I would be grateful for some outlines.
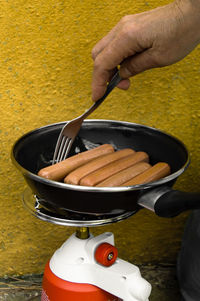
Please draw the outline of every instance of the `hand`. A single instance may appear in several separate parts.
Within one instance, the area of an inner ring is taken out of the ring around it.
[[[101,40],[96,45],[92,51],[92,56],[94,60],[94,65],[92,87],[92,97],[94,101],[98,100],[105,92],[107,84],[112,76],[116,67],[120,65],[120,74],[123,79],[119,84],[118,88],[127,89],[130,83],[128,78],[148,69],[170,65],[182,59],[195,48],[200,41],[200,1],[196,0],[198,4],[198,8],[187,0],[184,1],[177,1],[168,5],[154,9],[150,11],[138,14],[123,17],[119,23]]]

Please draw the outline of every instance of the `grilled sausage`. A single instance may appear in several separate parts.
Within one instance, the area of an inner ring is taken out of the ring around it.
[[[144,162],[140,162],[140,163],[135,164],[126,169],[119,172],[110,177],[96,185],[98,187],[111,187],[120,186],[124,183],[128,181],[139,174],[150,168],[152,166],[148,163]]]
[[[107,178],[128,167],[141,161],[148,161],[149,159],[148,155],[144,152],[138,152],[120,159],[114,162],[110,163],[103,167],[91,173],[85,177],[83,177],[80,181],[80,185],[87,186],[95,186]]]
[[[129,186],[141,184],[152,182],[160,179],[170,174],[170,167],[167,163],[161,162],[159,162],[153,166],[137,176],[121,185],[122,186]]]
[[[58,181],[62,180],[65,176],[73,170],[97,157],[110,153],[114,153],[114,149],[112,145],[108,144],[105,144],[90,150],[82,152],[70,157],[65,160],[50,166],[44,168],[39,171],[38,174],[39,176],[52,180]]]
[[[70,173],[65,177],[64,182],[70,184],[78,185],[80,180],[84,177],[88,175],[90,173],[106,165],[119,159],[129,155],[135,153],[133,149],[127,148],[128,149],[123,149],[110,154],[104,155],[93,160],[88,163],[81,166]]]

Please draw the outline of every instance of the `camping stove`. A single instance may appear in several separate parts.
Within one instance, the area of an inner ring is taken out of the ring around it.
[[[66,212],[62,214],[48,209],[41,205],[43,202],[31,193],[30,189],[26,189],[23,198],[23,203],[30,213],[42,220],[50,222],[55,224],[76,227],[76,232],[70,236],[64,244],[54,253],[52,257],[46,265],[43,278],[41,301],[118,301],[122,300],[127,301],[148,301],[151,291],[151,286],[141,275],[138,267],[119,258],[117,249],[114,245],[114,235],[110,232],[106,232],[95,237],[89,232],[89,227],[104,225],[121,221],[133,215],[136,211],[120,213],[110,215],[91,215],[74,212]]]

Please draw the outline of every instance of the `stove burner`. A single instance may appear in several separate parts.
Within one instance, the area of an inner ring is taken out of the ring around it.
[[[26,209],[33,215],[41,220],[50,222],[51,223],[60,225],[65,226],[69,226],[90,227],[109,224],[111,223],[115,223],[128,218],[138,211],[130,211],[122,213],[117,213],[114,215],[106,215],[102,214],[98,215],[93,215],[82,213],[78,213],[66,210],[64,214],[60,214],[52,210],[50,210],[41,205],[40,200],[36,195],[33,195],[30,189],[26,188],[23,194],[23,202]]]

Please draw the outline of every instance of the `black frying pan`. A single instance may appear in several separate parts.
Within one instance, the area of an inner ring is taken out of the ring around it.
[[[129,147],[137,151],[146,151],[149,155],[151,164],[161,161],[166,162],[170,165],[172,171],[171,175],[153,183],[126,187],[95,187],[90,187],[71,185],[45,179],[37,176],[37,172],[42,168],[50,164],[53,157],[54,148],[60,131],[64,123],[53,124],[37,129],[26,134],[16,141],[12,149],[12,159],[14,163],[21,172],[33,192],[37,196],[44,207],[54,210],[58,212],[69,211],[88,214],[113,214],[136,210],[139,204],[155,211],[158,215],[165,216],[173,216],[185,210],[200,207],[200,197],[198,193],[194,195],[172,190],[172,187],[176,180],[184,171],[189,163],[189,158],[187,150],[183,143],[176,138],[154,128],[132,123],[118,121],[102,120],[85,120],[71,150],[70,155],[90,149],[102,144],[109,143],[117,150]]]

